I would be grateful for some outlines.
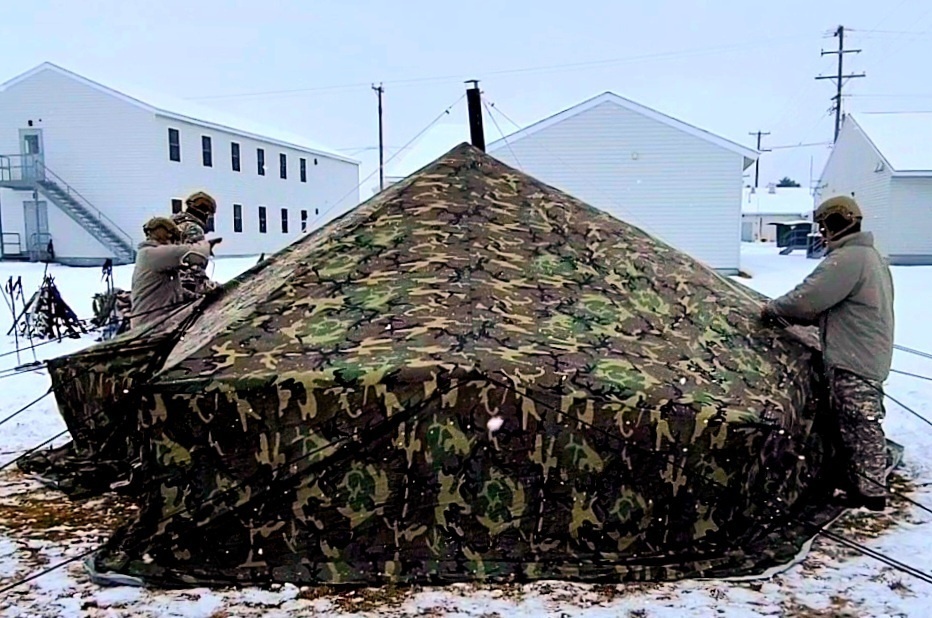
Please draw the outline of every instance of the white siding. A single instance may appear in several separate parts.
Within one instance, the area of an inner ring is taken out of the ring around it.
[[[718,269],[735,271],[739,268],[741,207],[744,163],[743,156],[611,102],[605,102],[536,132],[509,140],[509,145],[499,144],[492,154],[503,161],[582,200],[640,228],[667,243]]]
[[[147,171],[147,157],[154,147],[154,118],[142,110],[50,70],[46,69],[0,93],[0,154],[19,154],[19,132],[32,119],[35,128],[42,129],[46,166],[77,190],[127,232],[133,234],[136,220],[132,215],[132,203],[128,203],[127,196],[142,194],[146,185],[151,183],[151,171]],[[88,233],[75,225],[61,228],[59,222],[68,218],[50,203],[49,221],[57,255],[65,257],[111,257]],[[19,210],[29,193],[19,193]],[[4,231],[15,231],[8,228],[5,218]]]
[[[896,234],[890,224],[890,183],[891,173],[884,164],[884,170],[876,171],[882,158],[853,122],[845,122],[822,174],[817,195],[817,202],[838,195],[853,195],[864,214],[863,229],[874,233],[876,246],[881,253],[888,254],[895,250]]]
[[[893,177],[891,184],[890,204],[892,208],[890,215],[893,236],[888,253],[893,263],[915,263],[932,264],[932,177]]]
[[[237,136],[229,133],[163,118],[125,100],[48,68],[0,91],[0,154],[19,154],[19,129],[26,128],[29,120],[42,130],[46,165],[138,242],[142,240],[142,225],[149,216],[170,214],[172,198],[182,198],[199,189],[213,194],[218,200],[217,234],[225,236],[217,255],[242,255],[274,252],[300,236],[299,210],[309,210],[308,229],[312,229],[358,204],[358,165]],[[49,209],[50,229],[59,258],[106,258],[111,254],[50,203]],[[22,201],[30,198],[28,193],[2,192],[3,230],[23,233]],[[180,129],[182,142],[182,164],[168,161],[168,126]],[[200,135],[211,135],[213,143],[213,168],[202,166]],[[255,209],[261,204],[268,207],[269,233],[258,234]],[[233,202],[244,205],[244,233],[233,234]],[[231,171],[230,141],[241,143],[242,172]],[[260,145],[266,149],[266,177],[256,174],[256,148]],[[288,157],[288,179],[280,179],[278,154],[284,151]],[[281,234],[280,208],[290,209],[289,234]],[[300,157],[307,158],[307,183],[300,183],[298,164]]]
[[[217,247],[217,255],[250,255],[277,251],[300,236],[300,210],[308,210],[308,229],[312,230],[358,203],[358,167],[354,164],[242,137],[230,132],[223,132],[159,117],[159,142],[153,167],[158,170],[160,181],[152,186],[154,193],[145,215],[170,213],[171,198],[182,199],[195,191],[204,190],[217,199],[216,234],[223,237],[223,243]],[[181,164],[169,160],[168,127],[180,130],[181,143]],[[203,167],[201,141],[203,134],[212,138],[213,167]],[[243,205],[243,233],[233,233],[233,204]],[[258,206],[266,206],[268,223],[267,234],[260,234],[258,228]],[[232,171],[231,142],[240,143],[240,172]],[[257,148],[265,150],[265,176],[258,175]],[[283,207],[289,210],[289,233],[282,233],[280,212]],[[282,152],[287,155],[287,179],[280,179],[279,156]],[[300,157],[307,160],[307,183],[300,182],[299,167]]]

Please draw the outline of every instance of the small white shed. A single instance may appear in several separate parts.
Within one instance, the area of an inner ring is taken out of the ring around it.
[[[839,194],[856,198],[864,214],[863,228],[874,233],[878,248],[893,265],[932,265],[932,134],[932,115],[919,113],[872,114],[862,113],[845,117],[838,139],[823,170],[817,190],[816,202]]]
[[[737,273],[740,267],[741,208],[744,171],[759,157],[756,151],[609,92],[605,93],[489,144],[488,152],[502,161],[634,225],[724,273]]]

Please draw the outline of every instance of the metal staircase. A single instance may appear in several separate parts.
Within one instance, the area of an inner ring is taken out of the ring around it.
[[[136,254],[132,237],[99,210],[89,201],[57,175],[46,167],[41,156],[33,155],[0,155],[0,187],[23,191],[35,191],[42,194],[104,246],[114,253],[115,258],[114,262],[125,264],[134,262]]]

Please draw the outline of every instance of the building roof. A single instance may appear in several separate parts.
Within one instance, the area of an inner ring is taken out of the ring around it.
[[[522,129],[506,137],[489,144],[488,150],[493,151],[500,148],[510,142],[526,137],[555,124],[605,103],[614,104],[647,117],[745,157],[745,168],[754,162],[760,156],[757,151],[642,105],[611,92],[606,92]]]
[[[359,161],[338,154],[331,149],[313,143],[301,136],[237,117],[184,99],[178,99],[159,93],[147,92],[135,86],[125,87],[115,87],[107,86],[49,62],[46,62],[7,81],[0,85],[0,92],[35,75],[45,71],[52,71],[139,107],[156,115],[231,133],[258,140],[358,165]]]
[[[862,113],[847,116],[847,120],[852,120],[872,144],[894,173],[909,173],[925,175],[932,175],[932,133],[932,113]]]
[[[810,216],[814,208],[814,200],[808,189],[801,187],[775,187],[772,194],[767,186],[755,189],[749,188],[744,188],[742,203],[742,214],[749,215]]]

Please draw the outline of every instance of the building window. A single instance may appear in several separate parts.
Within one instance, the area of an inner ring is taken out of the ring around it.
[[[261,206],[258,208],[259,222],[259,233],[267,233],[266,207]]]
[[[282,233],[287,234],[288,232],[288,222],[289,224],[288,216],[288,212],[287,208],[281,208],[281,221]]]
[[[236,172],[241,172],[240,149],[240,144],[233,142],[231,144],[231,156],[232,170]]]
[[[206,222],[205,233],[215,232],[215,215],[209,215]]]
[[[233,221],[234,225],[233,228],[235,233],[243,233],[242,205],[238,204],[233,204]]]
[[[286,154],[282,153],[280,155],[280,176],[283,180],[287,178],[287,158]]]
[[[206,167],[212,167],[212,144],[210,136],[202,136],[202,151],[203,165]]]
[[[302,158],[300,160],[300,182],[306,183],[307,179],[306,166],[306,159]]]
[[[182,212],[183,207],[183,203],[181,199],[171,199],[171,210],[172,214],[177,214]]]
[[[300,213],[301,229],[302,234],[307,231],[307,223],[308,215],[307,210],[301,210]]]
[[[181,162],[181,157],[180,134],[178,130],[169,128],[168,130],[169,148],[169,152],[170,160],[176,162]]]
[[[258,175],[263,176],[265,175],[265,154],[264,149],[259,148],[257,151],[257,167]]]

